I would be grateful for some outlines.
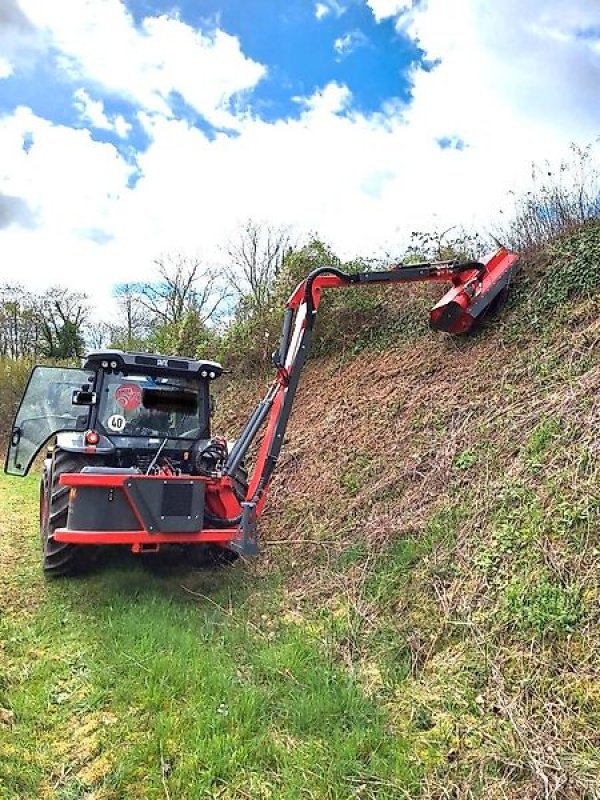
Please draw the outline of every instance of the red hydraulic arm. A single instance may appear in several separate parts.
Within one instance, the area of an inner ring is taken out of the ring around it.
[[[268,487],[279,456],[302,368],[308,354],[314,323],[323,290],[332,288],[418,282],[450,282],[453,286],[430,311],[430,324],[433,329],[454,334],[467,332],[502,293],[506,291],[519,255],[501,247],[496,253],[480,262],[443,261],[410,265],[396,265],[387,270],[350,274],[332,267],[323,267],[315,270],[295,288],[286,305],[279,348],[272,358],[278,371],[274,382],[248,422],[228,457],[224,472],[231,477],[243,459],[262,424],[268,418],[268,423],[251,477],[242,516],[246,515],[254,519],[262,512]]]

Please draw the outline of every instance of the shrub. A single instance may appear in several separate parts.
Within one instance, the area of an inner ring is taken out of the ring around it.
[[[20,402],[32,367],[37,363],[60,366],[79,366],[80,362],[76,360],[59,361],[48,359],[20,358],[14,359],[0,355],[0,454],[5,453],[12,422]]]
[[[250,298],[243,298],[236,310],[235,318],[224,334],[221,344],[221,353],[227,364],[243,375],[265,369],[270,365],[271,354],[278,346],[283,307],[296,286],[314,269],[324,266],[333,266],[350,273],[368,269],[368,265],[361,261],[341,262],[328,247],[317,239],[313,239],[305,246],[288,254],[285,259],[272,288],[268,305],[260,308],[251,302]],[[371,330],[377,328],[384,316],[386,305],[384,295],[377,290],[362,292],[340,290],[336,292],[324,292],[321,306],[322,312],[318,315],[314,335],[312,353],[318,355],[344,349],[350,342],[354,343],[365,329]]]
[[[5,357],[0,357],[0,452],[4,453],[7,445],[8,435],[10,431],[11,423],[19,403],[33,362],[28,359],[13,359]]]
[[[541,310],[548,311],[563,304],[570,299],[592,297],[600,291],[600,223],[594,222],[564,236],[547,246],[546,252],[550,262],[537,291],[533,295],[532,302]]]

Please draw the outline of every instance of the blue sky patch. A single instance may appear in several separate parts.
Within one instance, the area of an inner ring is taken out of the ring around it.
[[[408,69],[414,64],[423,62],[423,52],[406,36],[397,32],[392,18],[377,23],[364,0],[322,0],[321,5],[332,10],[319,20],[315,11],[317,4],[306,0],[287,0],[284,4],[268,0],[206,0],[201,5],[193,0],[183,0],[176,7],[182,21],[208,34],[217,27],[239,38],[242,51],[248,57],[266,66],[268,73],[250,94],[248,101],[253,111],[267,121],[299,116],[301,109],[293,98],[311,95],[331,81],[347,85],[352,93],[354,109],[366,113],[378,112],[385,103],[393,98],[407,103],[412,95]],[[128,7],[139,25],[146,16],[172,12],[175,7],[149,0],[129,0]]]
[[[442,149],[453,149],[461,151],[465,149],[467,146],[466,142],[459,137],[454,135],[448,136],[441,137],[436,140],[438,145]]]
[[[410,70],[416,64],[428,70],[436,65],[425,62],[423,53],[413,41],[396,29],[392,18],[376,22],[365,0],[288,0],[279,4],[269,0],[202,0],[183,0],[176,6],[155,0],[127,0],[126,5],[138,26],[148,16],[177,14],[181,21],[207,34],[219,28],[239,38],[242,54],[266,67],[267,73],[252,90],[232,100],[267,122],[300,117],[305,107],[297,98],[311,96],[332,81],[347,86],[351,93],[351,101],[344,113],[361,112],[367,114],[379,112],[388,103],[397,107],[409,103],[411,98]],[[35,114],[59,124],[89,128],[94,139],[111,143],[129,160],[132,148],[141,152],[147,147],[148,137],[136,119],[137,106],[80,79],[75,79],[56,65],[54,53],[41,56],[33,68],[0,81],[0,113],[12,112],[18,105],[29,106]],[[82,117],[72,95],[82,87],[94,101],[103,100],[106,116],[122,115],[133,128],[125,139],[112,131],[96,127]],[[168,99],[174,115],[200,130],[211,140],[217,130],[178,94],[173,93]],[[461,144],[441,139],[440,146],[461,148]],[[228,135],[235,136],[235,131],[225,130]]]
[[[316,4],[305,0],[289,0],[284,4],[275,4],[270,0],[248,0],[242,4],[237,0],[209,0],[202,4],[202,16],[194,11],[195,3],[185,0],[180,6],[182,19],[197,25],[206,25],[206,19],[212,16],[228,33],[239,36],[243,53],[267,67],[268,73],[252,93],[251,103],[265,120],[271,121],[284,117],[295,117],[301,112],[293,97],[311,95],[331,81],[347,85],[352,93],[354,109],[366,113],[379,111],[384,103],[393,98],[407,103],[410,99],[411,85],[408,72],[411,65],[422,60],[423,54],[411,40],[397,33],[392,19],[376,23],[368,6],[361,0],[348,3],[342,13],[331,12],[319,20],[315,12]]]
[[[600,40],[600,25],[594,25],[596,26],[584,27],[576,28],[574,32],[577,39],[592,41],[596,41]]]

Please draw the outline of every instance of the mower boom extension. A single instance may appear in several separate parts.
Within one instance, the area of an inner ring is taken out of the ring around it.
[[[229,455],[224,468],[224,475],[232,476],[246,455],[259,430],[268,417],[267,429],[261,443],[244,504],[259,515],[264,504],[266,492],[278,460],[302,370],[309,352],[314,324],[323,289],[421,282],[449,282],[454,285],[430,312],[430,324],[432,328],[454,334],[468,331],[508,286],[519,256],[503,247],[483,261],[459,262],[455,260],[396,265],[384,271],[349,273],[327,266],[315,269],[295,288],[286,305],[278,350],[273,354],[277,375],[267,394],[257,407]]]

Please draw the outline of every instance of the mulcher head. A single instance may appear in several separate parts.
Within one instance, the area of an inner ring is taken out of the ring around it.
[[[454,285],[430,311],[430,324],[433,329],[454,334],[464,333],[471,329],[476,321],[482,317],[505,293],[510,281],[519,256],[502,247],[495,253],[482,261],[480,267],[469,268],[452,276]]]

